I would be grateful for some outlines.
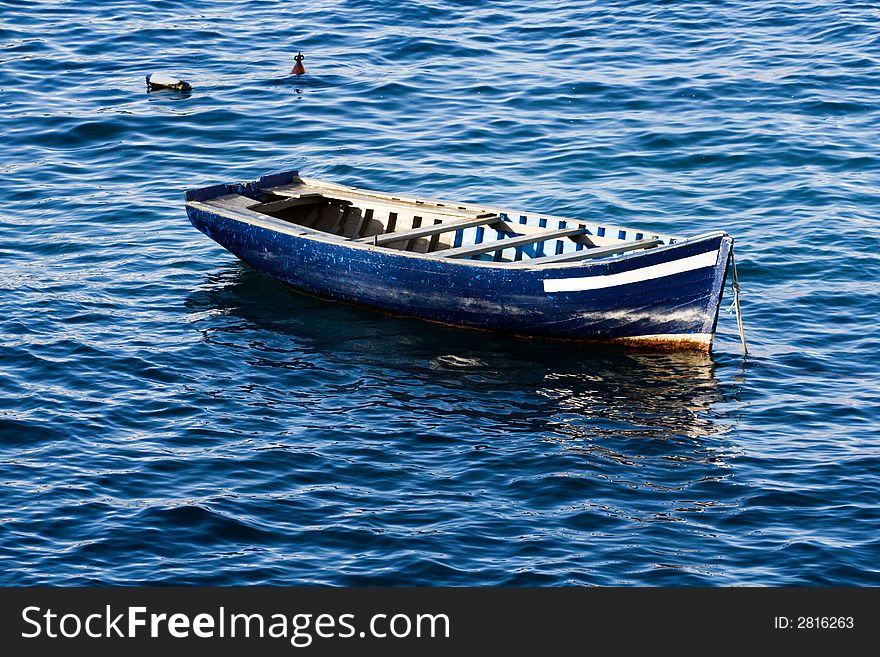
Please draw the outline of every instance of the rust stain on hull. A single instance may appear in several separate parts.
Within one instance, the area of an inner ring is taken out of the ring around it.
[[[672,335],[618,338],[614,341],[631,346],[648,348],[652,350],[662,350],[666,351],[681,350],[695,350],[705,352],[710,352],[714,336],[703,334],[680,335]]]

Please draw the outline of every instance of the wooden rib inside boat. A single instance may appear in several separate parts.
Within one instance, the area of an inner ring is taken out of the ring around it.
[[[568,219],[543,215],[511,215],[498,209],[395,196],[318,181],[299,179],[292,183],[262,189],[262,203],[242,195],[231,194],[208,201],[210,205],[238,213],[263,215],[301,227],[308,232],[318,232],[344,240],[438,258],[483,260],[520,267],[571,263],[651,248],[673,241],[656,235],[649,236],[629,230],[577,222]]]

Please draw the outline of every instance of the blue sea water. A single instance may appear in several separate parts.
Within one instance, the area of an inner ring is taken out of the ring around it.
[[[878,4],[852,1],[605,2],[541,0],[221,2],[0,0],[0,584],[659,585],[880,585],[880,221],[880,36]],[[714,353],[634,353],[518,341],[439,327],[301,296],[247,268],[187,223],[181,190],[290,168],[348,185],[585,217],[686,235],[722,228],[735,235],[750,356],[741,355],[734,315],[723,309]],[[157,70],[176,72],[194,85],[192,93],[145,92],[144,75]],[[309,72],[298,80],[287,75],[299,49]]]

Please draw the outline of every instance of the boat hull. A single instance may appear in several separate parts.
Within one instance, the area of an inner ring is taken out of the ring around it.
[[[713,338],[733,239],[721,231],[662,247],[599,261],[553,266],[512,268],[499,264],[438,258],[297,233],[296,226],[284,231],[187,205],[188,217],[194,226],[255,269],[307,294],[356,304],[392,314],[409,316],[449,325],[542,339],[626,344],[653,348],[710,350]]]

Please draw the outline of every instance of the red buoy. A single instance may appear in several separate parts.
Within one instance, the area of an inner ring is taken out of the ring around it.
[[[299,76],[304,74],[306,72],[302,62],[304,59],[304,57],[300,51],[294,58],[296,62],[291,71],[291,74]]]

